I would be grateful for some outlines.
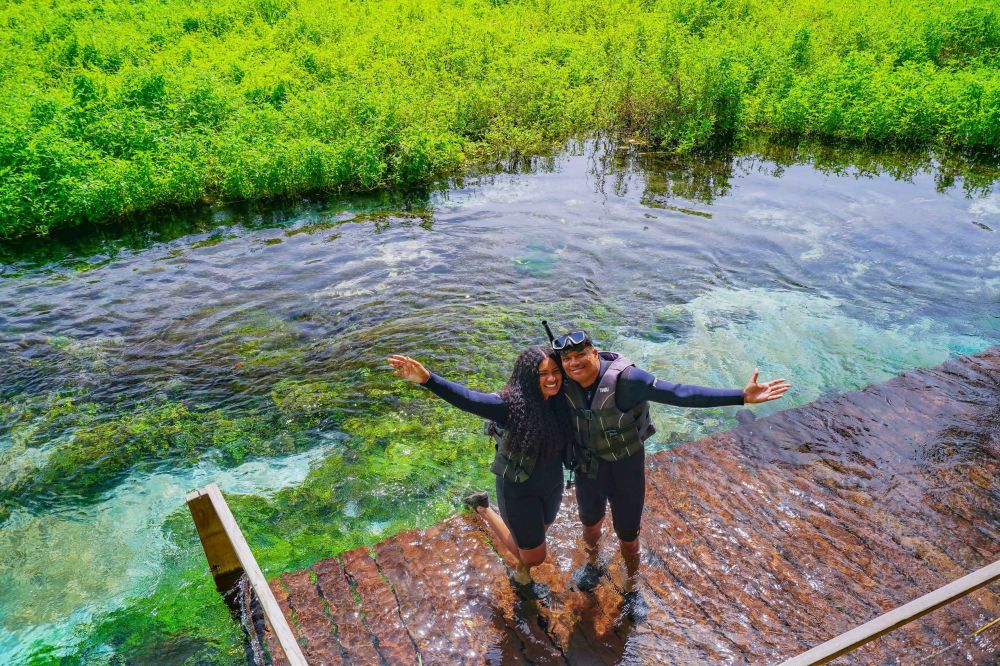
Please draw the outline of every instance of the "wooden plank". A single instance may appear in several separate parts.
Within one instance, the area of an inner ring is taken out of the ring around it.
[[[997,561],[919,598],[884,614],[864,624],[782,663],[781,666],[810,666],[824,664],[900,627],[999,579],[1000,579],[1000,561]]]
[[[245,538],[217,485],[212,482],[200,491],[188,495],[187,500],[214,577],[231,572],[236,568],[242,568],[255,592],[270,626],[291,666],[307,666],[307,663],[291,630],[247,543]],[[236,564],[231,560],[235,556]]]
[[[213,505],[209,494],[197,491],[188,495],[186,499],[207,559],[212,576],[218,583],[220,578],[242,569],[239,559]]]

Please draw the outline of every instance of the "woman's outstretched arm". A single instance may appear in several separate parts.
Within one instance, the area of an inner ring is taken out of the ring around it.
[[[497,394],[474,391],[460,384],[446,380],[430,372],[418,361],[402,355],[392,355],[386,360],[394,369],[396,375],[409,381],[423,385],[434,394],[461,409],[481,417],[495,421],[501,426],[505,426],[507,414],[506,404]]]

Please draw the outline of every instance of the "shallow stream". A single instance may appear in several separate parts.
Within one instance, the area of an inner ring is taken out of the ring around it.
[[[997,173],[983,168],[958,173],[914,158],[773,153],[683,159],[586,142],[507,174],[478,176],[435,191],[216,208],[27,245],[0,249],[0,662],[18,663],[133,661],[137,663],[241,662],[240,636],[210,581],[183,499],[185,492],[215,480],[227,494],[265,572],[272,576],[455,512],[463,489],[488,482],[490,449],[476,421],[391,378],[381,359],[403,351],[445,375],[491,391],[500,386],[518,348],[543,341],[542,318],[561,328],[582,323],[606,347],[625,352],[655,374],[676,382],[742,387],[756,366],[765,378],[787,377],[795,386],[784,401],[756,408],[760,415],[1000,343],[1000,193],[990,191]],[[658,449],[733,427],[736,410],[654,408]]]

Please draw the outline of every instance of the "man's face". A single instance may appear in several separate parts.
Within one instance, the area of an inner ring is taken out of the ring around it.
[[[600,371],[600,362],[597,349],[592,346],[588,345],[579,350],[568,350],[561,353],[563,369],[568,377],[584,388],[590,387],[596,380]]]

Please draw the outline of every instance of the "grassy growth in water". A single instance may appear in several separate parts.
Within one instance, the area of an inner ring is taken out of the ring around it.
[[[453,408],[419,388],[392,376],[382,365],[384,330],[365,329],[375,347],[363,360],[342,364],[328,375],[301,366],[312,344],[290,333],[290,327],[252,311],[238,322],[224,323],[235,339],[222,336],[212,354],[230,367],[238,357],[248,372],[259,368],[273,377],[259,401],[234,410],[190,404],[177,395],[128,407],[98,403],[92,396],[63,391],[13,394],[0,399],[0,524],[13,512],[47,503],[106,501],[100,491],[154,465],[176,469],[189,467],[209,455],[221,466],[233,467],[243,460],[314,446],[329,447],[302,482],[269,494],[226,494],[267,576],[303,567],[348,549],[372,544],[403,529],[430,524],[454,512],[465,487],[492,487],[492,444],[482,433],[481,420]],[[119,663],[123,659],[142,663],[235,663],[242,657],[238,632],[213,588],[186,507],[178,506],[163,526],[166,564],[156,570],[160,582],[77,627],[57,645],[40,639],[28,663]],[[537,321],[522,313],[493,311],[478,315],[448,338],[448,349],[426,350],[421,355],[433,369],[486,391],[500,387],[523,341],[538,337]],[[601,338],[607,338],[609,315],[594,305],[580,322]],[[60,338],[49,345],[71,357],[89,351]],[[566,313],[554,312],[550,316],[561,323]]]
[[[937,144],[995,153],[1000,145],[1000,12],[973,0],[922,2],[798,0],[778,6],[763,0],[616,0],[598,5],[577,0],[348,1],[264,0],[129,2],[70,0],[50,3],[6,2],[0,12],[0,178],[0,237],[15,237],[208,198],[251,199],[323,188],[365,189],[418,183],[459,172],[471,163],[538,151],[579,132],[621,130],[680,151],[745,137],[750,131],[885,144]]]

